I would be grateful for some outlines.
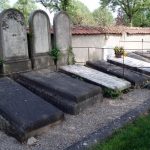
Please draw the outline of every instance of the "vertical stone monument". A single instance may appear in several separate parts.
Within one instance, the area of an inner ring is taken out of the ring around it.
[[[36,10],[30,15],[29,24],[30,31],[29,35],[30,41],[30,52],[32,64],[33,69],[38,69],[45,68],[49,66],[50,66],[50,58],[48,54],[48,53],[51,49],[51,32],[50,21],[48,16],[47,13],[41,10]]]
[[[14,73],[23,72],[27,71],[31,69],[31,63],[28,56],[28,50],[27,39],[26,28],[23,14],[17,10],[15,9],[9,9],[2,11],[0,14],[0,59],[1,61],[0,66],[1,74],[5,75]]]
[[[67,13],[63,11],[61,11],[57,13],[54,17],[54,24],[53,22],[54,28],[54,45],[58,48],[60,49],[62,57],[61,55],[61,62],[59,63],[63,64],[66,64],[67,62],[67,55],[68,49],[72,47],[72,41],[71,26],[71,22],[69,17]]]

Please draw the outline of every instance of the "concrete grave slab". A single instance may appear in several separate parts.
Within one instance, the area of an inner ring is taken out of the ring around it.
[[[123,58],[119,58],[111,57],[113,58],[108,58],[108,62],[118,65],[126,67],[130,69],[132,69],[139,72],[149,75],[150,75],[150,63],[140,60],[128,57],[124,57],[124,61],[123,62]]]
[[[1,74],[7,75],[8,74],[14,73],[23,72],[30,70],[31,70],[31,63],[29,59],[28,53],[27,38],[26,28],[24,18],[22,13],[15,9],[9,9],[2,11],[0,14],[0,56],[3,61],[3,64],[1,64]]]
[[[30,37],[30,52],[32,63],[32,65],[33,69],[37,69],[46,68],[49,66],[50,66],[50,58],[48,54],[48,53],[51,49],[51,32],[50,21],[48,16],[47,13],[41,10],[37,10],[33,12],[32,12],[30,16],[29,22],[30,34],[29,39]]]
[[[97,102],[102,100],[102,92],[100,87],[90,84],[84,82],[70,77],[64,74],[55,72],[51,72],[47,69],[45,69],[38,71],[34,71],[27,73],[22,74],[18,77],[17,81],[31,90],[37,94],[42,97],[47,101],[58,107],[60,109],[67,113],[72,114],[77,114],[82,111],[87,107]]]
[[[100,86],[108,88],[114,90],[123,90],[129,88],[131,86],[130,82],[127,81],[107,74],[84,66],[78,65],[70,65],[68,66],[62,66],[60,69],[61,71],[66,73],[69,74],[78,76],[86,80],[91,83],[93,83]]]
[[[138,51],[134,52],[134,53],[146,58],[149,59],[150,62],[150,51],[145,52],[141,52]]]
[[[8,127],[2,126],[0,125],[0,127],[4,129],[7,133],[12,135],[17,138],[20,142],[27,140],[27,138],[40,134],[44,131],[46,131],[52,124],[57,122],[63,119],[64,116],[62,112],[53,106],[31,92],[22,86],[15,82],[9,78],[1,78],[0,81],[0,116],[1,116],[7,121],[9,125]],[[0,122],[1,123],[5,124],[6,123]]]
[[[92,67],[92,68],[106,73],[117,76],[117,77],[126,79],[127,80],[133,84],[133,85],[137,86],[141,86],[145,84],[147,84],[148,81],[150,81],[150,77],[147,76],[137,72],[131,70],[126,68],[125,67],[123,71],[123,68],[107,62],[105,61],[100,60],[98,61],[88,61],[86,64],[87,66]]]

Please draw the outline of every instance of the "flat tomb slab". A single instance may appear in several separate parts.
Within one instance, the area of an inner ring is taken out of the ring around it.
[[[125,67],[123,72],[123,68],[110,63],[102,60],[98,60],[100,61],[89,61],[85,64],[88,66],[93,68],[94,69],[110,74],[114,75],[120,78],[123,78],[127,80],[132,83],[132,84],[136,86],[140,86],[146,84],[147,84],[148,81],[150,81],[150,77],[147,76],[137,72],[131,70],[126,68]]]
[[[60,109],[67,113],[72,114],[77,114],[86,108],[86,107],[91,105],[100,100],[102,100],[102,92],[100,87],[72,78],[71,77],[61,73],[55,72],[49,72],[51,71],[47,69],[43,69],[39,71],[34,71],[22,74],[20,74],[17,80],[19,82],[43,98],[50,103],[51,103],[56,106]]]
[[[41,133],[40,129],[42,130],[43,128],[63,119],[64,116],[62,112],[53,106],[31,92],[22,86],[15,82],[9,78],[1,78],[0,81],[0,115],[10,124],[10,128],[0,126],[3,131],[3,129],[7,132],[15,137],[20,141],[23,141],[30,137],[38,134]]]
[[[68,66],[64,66],[60,68],[60,70],[66,73],[78,76],[90,82],[100,86],[108,88],[114,90],[123,90],[129,88],[131,86],[130,82],[127,81],[123,79],[118,78],[114,76],[109,75],[105,73],[98,71],[94,69],[89,68],[84,66],[78,65],[70,65]]]
[[[119,58],[111,57],[113,58],[108,58],[108,62],[118,65],[126,67],[132,69],[136,71],[138,71],[145,74],[150,75],[150,63],[140,60],[128,57],[124,57],[124,61],[123,62],[123,58]]]
[[[141,52],[138,51],[134,52],[134,53],[146,58],[148,58],[150,61],[150,51],[145,52]]]

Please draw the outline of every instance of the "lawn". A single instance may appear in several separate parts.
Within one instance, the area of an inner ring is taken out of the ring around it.
[[[118,130],[117,132],[113,134],[111,138],[107,139],[107,140],[100,144],[98,144],[91,148],[90,150],[150,150],[150,113],[149,115],[141,117],[135,121],[131,124],[126,125],[123,129]]]

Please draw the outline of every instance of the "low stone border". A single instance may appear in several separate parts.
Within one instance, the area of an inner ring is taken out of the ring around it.
[[[135,120],[137,118],[146,112],[149,111],[150,107],[150,99],[149,99],[134,109],[132,109],[128,112],[123,115],[119,118],[115,119],[115,120],[108,123],[108,124],[94,132],[89,135],[83,139],[65,149],[66,150],[85,150],[92,146],[93,145],[103,140],[112,135],[115,130],[116,132],[116,129],[122,128],[124,125]]]

